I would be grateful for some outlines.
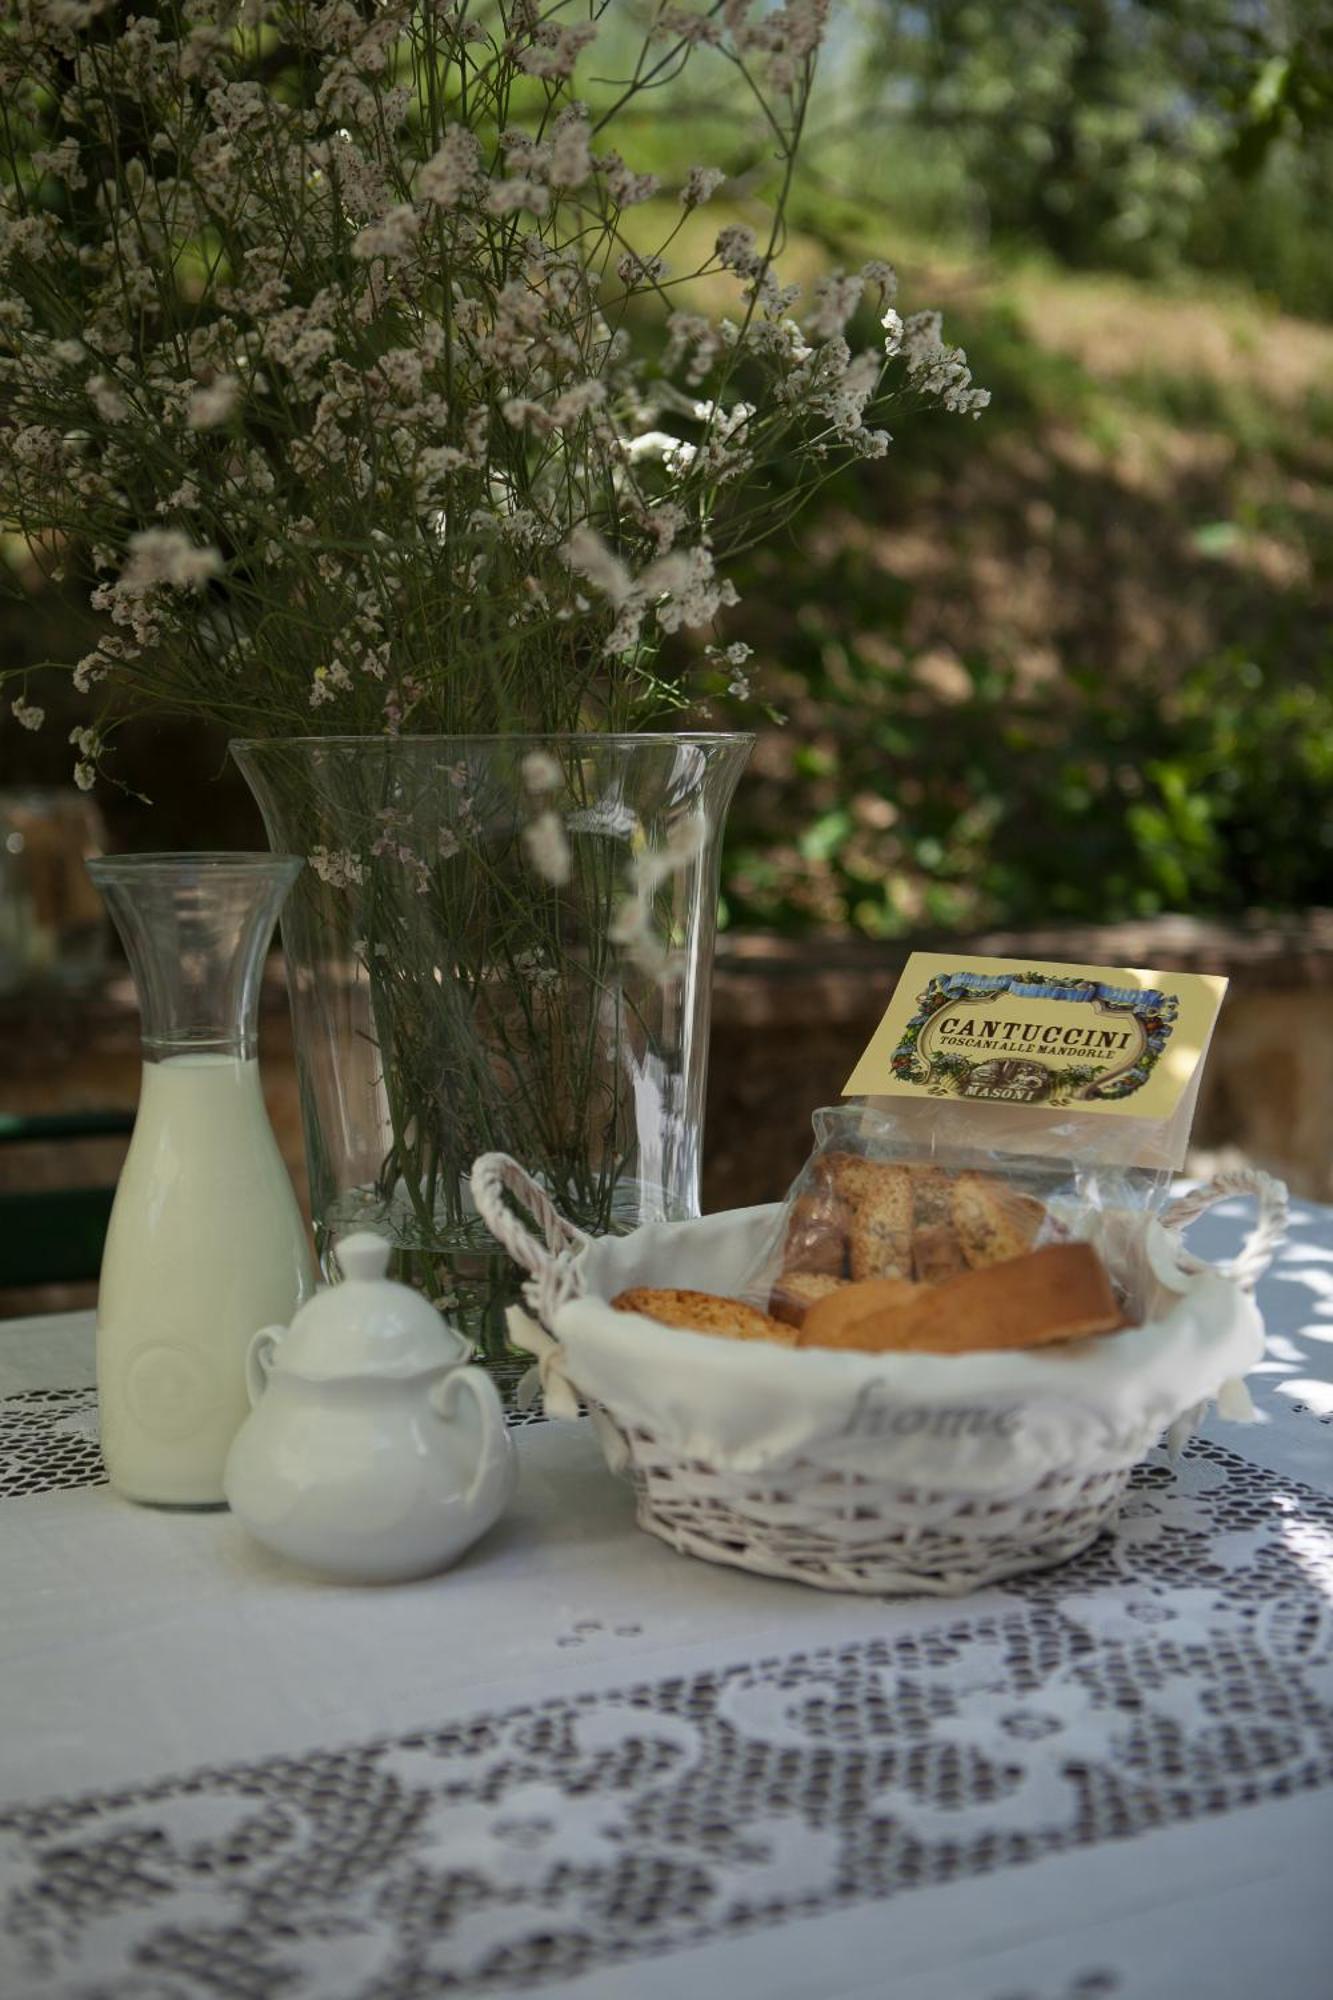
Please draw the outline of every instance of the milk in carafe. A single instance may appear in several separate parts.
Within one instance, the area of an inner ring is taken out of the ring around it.
[[[222,1473],[229,1447],[249,1408],[243,1371],[247,1346],[257,1328],[286,1323],[314,1286],[305,1228],[265,1110],[257,1061],[218,1053],[185,1054],[145,1064],[136,1126],[118,1189],[104,1253],[97,1320],[97,1369],[104,1457],[111,1485],[128,1497],[163,1505],[223,1504]]]

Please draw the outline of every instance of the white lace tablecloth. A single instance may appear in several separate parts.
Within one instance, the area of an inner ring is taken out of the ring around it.
[[[410,1587],[354,1591],[304,1580],[252,1544],[227,1514],[163,1514],[118,1502],[100,1480],[88,1316],[0,1325],[0,1994],[7,2000],[405,2000],[455,1993],[611,2000],[805,2000],[1172,2000],[1192,1992],[1244,2000],[1323,2000],[1333,1978],[1333,1212],[1297,1205],[1291,1240],[1261,1291],[1271,1336],[1250,1428],[1212,1423],[1175,1470],[1160,1456],[1137,1475],[1118,1533],[1072,1565],[961,1600],[857,1601],[678,1558],[633,1527],[630,1495],[605,1472],[588,1426],[525,1425],[515,1510],[453,1573]],[[1191,1231],[1191,1246],[1218,1257],[1239,1245],[1242,1215],[1221,1211]]]

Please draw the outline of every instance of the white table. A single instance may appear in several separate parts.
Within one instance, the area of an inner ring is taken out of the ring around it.
[[[1333,1212],[1298,1205],[1290,1242],[1260,1292],[1271,1332],[1252,1427],[1211,1423],[1174,1472],[1159,1458],[1136,1480],[1118,1537],[1061,1570],[955,1601],[859,1600],[762,1580],[680,1558],[634,1528],[630,1495],[604,1471],[588,1425],[529,1424],[518,1433],[523,1479],[514,1513],[450,1575],[409,1587],[354,1591],[306,1581],[260,1551],[227,1514],[175,1515],[125,1505],[98,1482],[89,1316],[0,1325],[0,1996],[114,2000],[410,2000],[431,1993],[762,2000],[1170,2000],[1196,1990],[1224,2000],[1320,2000],[1333,1976]],[[1238,1246],[1242,1215],[1221,1210],[1190,1233],[1206,1256]]]

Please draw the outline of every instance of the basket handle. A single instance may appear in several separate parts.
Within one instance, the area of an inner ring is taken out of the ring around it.
[[[1240,1196],[1251,1195],[1257,1200],[1258,1217],[1238,1256],[1226,1268],[1226,1274],[1245,1291],[1252,1291],[1270,1264],[1287,1230],[1289,1205],[1287,1188],[1280,1180],[1258,1169],[1238,1168],[1217,1174],[1212,1179],[1169,1203],[1158,1218],[1166,1227],[1179,1230],[1220,1202]]]
[[[470,1185],[476,1211],[494,1238],[530,1276],[523,1289],[525,1299],[546,1326],[566,1300],[581,1295],[584,1286],[572,1263],[575,1257],[588,1246],[590,1238],[560,1215],[543,1188],[508,1155],[488,1152],[474,1162]],[[508,1192],[536,1219],[545,1241],[539,1241],[504,1199]]]

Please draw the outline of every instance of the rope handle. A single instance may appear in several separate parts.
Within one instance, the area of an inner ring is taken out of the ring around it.
[[[1159,1219],[1168,1228],[1179,1231],[1219,1202],[1241,1196],[1255,1197],[1259,1214],[1237,1257],[1225,1269],[1225,1274],[1246,1291],[1252,1291],[1270,1264],[1287,1231],[1289,1206],[1287,1187],[1276,1178],[1257,1169],[1239,1168],[1221,1173],[1165,1206]]]
[[[560,1215],[544,1189],[507,1154],[487,1153],[475,1160],[469,1184],[477,1213],[495,1239],[530,1276],[522,1288],[525,1301],[547,1327],[562,1304],[583,1292],[582,1281],[572,1264],[592,1239]],[[539,1241],[505,1200],[506,1192],[524,1207],[542,1229],[544,1241]]]

